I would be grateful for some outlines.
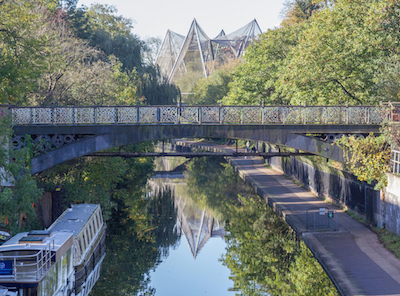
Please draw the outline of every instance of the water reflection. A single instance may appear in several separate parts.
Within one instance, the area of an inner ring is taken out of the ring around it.
[[[338,295],[331,282],[305,245],[297,240],[293,232],[285,222],[269,208],[263,200],[254,195],[254,190],[241,182],[236,173],[230,166],[219,159],[197,159],[190,161],[188,179],[154,178],[148,182],[148,190],[144,192],[137,192],[137,196],[132,196],[116,199],[117,206],[109,223],[107,256],[104,261],[103,273],[92,295],[155,295],[159,296],[200,295],[234,295],[235,291],[241,295],[306,295]]]
[[[230,272],[228,268],[222,265],[220,261],[221,256],[225,253],[226,244],[223,238],[225,234],[224,228],[224,224],[217,219],[204,207],[200,207],[192,200],[187,192],[186,183],[179,181],[179,183],[168,180],[153,179],[149,183],[152,189],[153,194],[167,190],[171,190],[173,197],[176,214],[175,229],[177,233],[181,235],[180,243],[169,250],[169,256],[150,273],[151,282],[151,286],[155,288],[156,296],[165,295],[234,295],[234,293],[228,289],[233,286],[233,282],[229,278]]]

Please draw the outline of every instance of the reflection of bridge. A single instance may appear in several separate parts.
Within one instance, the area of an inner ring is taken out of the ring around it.
[[[45,153],[34,158],[32,164],[32,173],[36,173],[68,160],[115,147],[147,141],[178,138],[218,138],[245,139],[255,141],[263,141],[290,147],[340,161],[343,160],[342,153],[338,147],[314,138],[306,137],[305,134],[323,134],[327,135],[346,134],[367,134],[371,132],[378,133],[381,123],[391,116],[384,106],[217,106],[176,106],[123,106],[105,107],[101,106],[83,107],[53,107],[11,108],[13,126],[14,130],[13,147],[18,148],[24,145],[25,134],[31,135]]]

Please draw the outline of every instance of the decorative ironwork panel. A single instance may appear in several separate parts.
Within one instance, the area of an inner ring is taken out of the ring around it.
[[[12,120],[14,124],[30,124],[31,122],[31,108],[13,108],[12,111]]]
[[[157,107],[139,107],[139,123],[156,123],[158,122],[157,115]]]
[[[333,106],[331,107],[323,107],[323,121],[320,123],[331,124],[335,124],[346,123],[347,117],[347,107]]]
[[[52,122],[52,108],[33,108],[32,111],[33,118],[32,116],[33,122],[31,123],[36,124],[51,124]]]
[[[360,124],[367,123],[368,119],[368,108],[366,107],[348,107],[348,124]]]
[[[234,123],[238,124],[242,121],[240,120],[241,116],[241,111],[240,107],[222,107],[221,111],[222,121],[225,123]]]
[[[202,122],[211,123],[219,123],[219,107],[201,107],[201,120]]]
[[[261,107],[242,107],[242,117],[243,123],[261,123]]]
[[[279,114],[279,107],[264,107],[262,111],[263,115],[263,119],[264,123],[280,123],[281,121]]]
[[[199,120],[198,117],[199,107],[181,107],[181,111],[180,120],[182,123],[191,123],[196,122],[196,124]]]
[[[301,123],[301,110],[304,108],[302,107],[283,107],[281,108],[282,114],[282,119],[283,123]]]
[[[112,107],[97,107],[96,110],[97,114],[96,115],[96,123],[104,124],[115,123],[116,121],[116,108]]]
[[[303,123],[319,124],[323,123],[323,107],[312,106],[308,106],[304,108],[302,116],[303,116]]]
[[[136,124],[137,122],[137,107],[118,107],[117,109],[118,119],[117,123],[125,123]]]
[[[387,112],[383,106],[369,107],[369,121],[367,121],[371,124],[381,124],[387,117]]]
[[[178,121],[178,108],[176,107],[160,107],[160,122],[165,123],[173,123]]]
[[[93,124],[94,122],[94,110],[96,110],[92,107],[85,107],[83,108],[75,108],[75,122],[78,124]]]
[[[73,112],[73,108],[67,108],[63,107],[59,108],[58,107],[53,109],[54,123],[55,124],[73,124],[74,122]]]

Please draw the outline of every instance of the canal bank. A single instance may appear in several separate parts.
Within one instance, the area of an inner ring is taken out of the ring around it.
[[[339,208],[325,202],[292,181],[279,172],[266,167],[262,158],[254,157],[232,159],[228,160],[242,178],[254,188],[260,196],[264,198],[273,209],[282,216],[295,231],[300,235],[331,278],[341,295],[400,295],[400,261],[391,253],[385,249],[378,239],[375,233],[360,223],[352,219]],[[338,231],[324,231],[318,232],[308,229],[307,211],[311,208],[324,208],[328,212],[333,212],[338,223]],[[236,149],[231,146],[219,145],[208,143],[200,143],[203,147],[207,145],[209,149],[230,151]],[[179,140],[185,145],[199,146],[199,143]]]

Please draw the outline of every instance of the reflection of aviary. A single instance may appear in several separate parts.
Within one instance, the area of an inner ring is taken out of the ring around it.
[[[223,216],[226,221],[227,239],[228,246],[227,253],[223,259],[223,263],[231,269],[232,278],[235,282],[233,290],[238,290],[247,295],[259,295],[259,293],[268,293],[272,295],[337,295],[335,288],[319,264],[314,258],[304,243],[298,242],[289,226],[262,201],[254,195],[253,191],[243,183],[229,165],[221,163],[224,159],[193,159],[189,166],[188,183],[194,199]]]

